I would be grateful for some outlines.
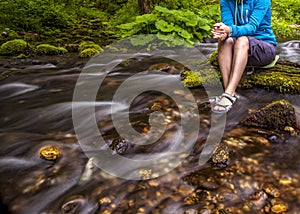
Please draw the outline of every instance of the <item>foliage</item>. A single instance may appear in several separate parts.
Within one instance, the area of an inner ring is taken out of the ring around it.
[[[65,14],[64,8],[63,4],[56,3],[52,0],[51,2],[42,0],[18,0],[10,1],[6,0],[0,2],[0,10],[5,12],[0,13],[0,26],[4,26],[19,30],[27,31],[42,32],[45,27],[50,28],[62,28],[68,25],[71,21],[71,17]]]
[[[284,0],[286,1],[278,0],[273,0],[272,3],[272,9],[273,13],[275,10],[275,14],[272,15],[278,18],[279,18],[289,24],[300,24],[300,13],[299,15],[300,7],[300,1],[298,0]]]
[[[299,38],[299,26],[298,29],[292,26],[294,24],[300,24],[300,13],[299,15],[300,7],[300,1],[298,0],[288,0],[284,1],[278,0],[273,0],[272,3],[272,25],[274,32],[277,37],[284,38]]]
[[[16,39],[7,42],[1,45],[0,50],[0,54],[3,55],[15,55],[20,53],[24,51],[27,47],[27,42],[21,39]]]
[[[289,24],[284,20],[281,18],[277,11],[274,11],[273,14],[274,14],[272,20],[272,26],[274,33],[277,37],[278,38],[292,38],[297,37],[297,33],[299,33],[299,29],[296,28]]]
[[[131,22],[135,20],[135,17],[139,15],[138,1],[136,0],[130,0],[125,4],[114,14],[113,18],[110,23],[111,23],[112,26],[116,26],[117,25]]]
[[[41,44],[37,46],[35,52],[38,54],[52,55],[56,55],[63,54],[68,52],[65,48],[61,47],[57,47],[52,45],[46,44]]]
[[[28,42],[33,43],[47,43],[55,45],[64,45],[69,43],[78,44],[82,41],[86,40],[90,40],[102,45],[107,45],[117,40],[122,36],[124,37],[136,34],[156,34],[156,39],[159,38],[165,46],[184,44],[191,44],[195,42],[200,41],[205,37],[211,37],[210,29],[213,24],[220,21],[219,0],[159,0],[151,0],[151,8],[153,13],[147,16],[139,16],[138,1],[134,0],[55,0],[0,0],[0,31],[5,33],[5,28],[9,28],[8,35],[4,35],[0,39],[2,43],[14,39],[23,39]],[[300,0],[273,0],[272,5],[273,11],[272,22],[275,35],[279,38],[299,38],[299,29],[296,24],[300,23]],[[115,27],[122,24],[127,25],[128,29],[123,29],[120,35],[120,29]],[[144,41],[133,40],[133,43],[137,44]],[[194,25],[196,19],[199,25]],[[161,7],[166,9],[156,9]],[[171,42],[168,41],[172,38]]]
[[[170,10],[164,7],[156,6],[152,14],[148,14],[137,16],[134,22],[123,24],[117,27],[121,29],[123,37],[128,37],[137,34],[156,34],[158,38],[165,41],[172,40],[176,40],[181,41],[181,45],[183,43],[188,45],[192,45],[196,42],[201,42],[204,37],[209,36],[211,27],[209,26],[210,22],[207,18],[203,18],[200,13],[196,14],[191,11],[186,9],[176,10]]]
[[[123,5],[127,3],[129,1],[127,0],[113,0],[115,1],[107,0],[96,0],[95,2],[95,6],[96,8],[106,12],[110,14],[114,14],[115,13],[120,9],[120,5]]]

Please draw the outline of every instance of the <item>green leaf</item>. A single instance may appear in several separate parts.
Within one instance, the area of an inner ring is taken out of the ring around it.
[[[125,30],[129,30],[134,29],[132,28],[136,26],[136,22],[132,22],[130,23],[122,24],[117,26],[117,28],[119,28]]]
[[[210,31],[211,29],[212,28],[208,25],[203,25],[205,26],[199,26],[199,28],[205,30],[206,31]]]
[[[152,23],[156,21],[157,19],[157,15],[155,14],[145,14],[141,16],[137,16],[136,19],[136,23],[145,23],[149,24],[147,23]]]
[[[157,29],[161,30],[163,32],[171,32],[175,30],[174,26],[170,24],[163,20],[159,20],[157,21],[156,21],[155,25]]]
[[[162,13],[170,13],[170,10],[164,7],[160,6],[155,6],[154,10]]]
[[[156,36],[152,34],[147,34],[149,35],[139,35],[133,36],[130,40],[131,44],[134,46],[144,46],[148,44],[156,38]]]
[[[175,37],[171,34],[167,34],[157,33],[157,38],[161,40],[168,41],[173,40]]]
[[[179,35],[184,38],[187,39],[189,39],[193,37],[193,35],[186,30],[177,25],[174,27],[174,32],[175,30],[178,34]]]

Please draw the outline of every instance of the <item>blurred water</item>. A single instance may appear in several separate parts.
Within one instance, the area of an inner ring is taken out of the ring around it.
[[[182,213],[199,209],[206,203],[214,205],[209,209],[214,210],[219,206],[210,197],[201,195],[198,204],[189,204],[184,201],[196,189],[181,180],[183,176],[197,169],[198,148],[203,148],[203,144],[208,135],[211,117],[206,108],[200,110],[199,116],[201,123],[195,150],[187,159],[184,152],[174,153],[167,152],[180,137],[177,132],[180,125],[180,118],[176,104],[169,96],[153,91],[143,93],[136,97],[130,107],[130,120],[135,130],[145,134],[149,128],[149,109],[156,107],[166,115],[166,121],[152,121],[158,123],[167,123],[166,132],[155,144],[148,146],[129,145],[123,156],[129,158],[137,154],[141,157],[165,158],[165,163],[172,162],[172,158],[182,158],[183,163],[170,172],[158,178],[143,181],[129,180],[114,177],[96,166],[92,159],[87,157],[83,152],[74,131],[74,125],[72,119],[72,108],[82,111],[90,107],[95,108],[95,117],[82,118],[80,125],[86,128],[91,120],[95,120],[99,130],[107,144],[98,149],[105,152],[109,146],[118,136],[113,124],[112,113],[121,112],[129,106],[123,102],[113,103],[112,99],[115,91],[124,80],[137,73],[146,70],[154,64],[161,63],[169,63],[175,68],[172,75],[179,79],[178,74],[183,65],[179,65],[168,59],[148,56],[134,58],[127,66],[121,65],[116,67],[107,77],[100,88],[107,93],[99,93],[95,102],[84,99],[80,102],[73,102],[73,91],[84,61],[77,65],[77,57],[73,55],[68,63],[55,59],[56,63],[36,64],[16,63],[15,66],[1,66],[0,71],[9,74],[10,70],[13,74],[0,81],[0,147],[0,192],[2,208],[6,205],[11,213],[157,213]],[[266,178],[273,179],[275,184],[278,180],[272,171],[278,170],[278,177],[286,176],[292,179],[299,179],[300,162],[299,153],[300,149],[299,138],[291,137],[285,146],[276,145],[270,146],[268,151],[262,149],[260,145],[253,145],[247,150],[236,150],[234,160],[240,161],[240,167],[247,167],[250,158],[258,160],[265,177],[258,178],[256,173],[228,178],[216,174],[218,184],[227,179],[237,189],[233,194],[241,196],[234,202],[222,202],[225,207],[242,206],[246,197]],[[241,101],[236,111],[228,114],[225,136],[238,139],[243,136],[257,135],[266,137],[240,127],[238,131],[230,132],[238,126],[238,121],[247,115],[248,109],[257,109],[275,100],[285,99],[291,102],[295,108],[299,121],[300,113],[300,95],[280,94],[263,90],[240,90]],[[278,46],[281,59],[300,63],[299,41],[289,41]],[[286,188],[282,190],[292,214],[300,211],[299,202],[294,196],[300,192],[300,183],[294,182],[290,194]],[[39,156],[39,149],[47,145],[57,146],[63,153],[57,162],[43,160]],[[216,44],[203,44],[196,46],[206,58],[216,48]],[[207,92],[202,89],[193,89],[192,92],[198,104],[207,99]],[[159,71],[161,85],[167,88],[171,87],[170,74]],[[230,173],[224,169],[217,169],[205,164],[206,175],[210,176],[223,170],[223,174]],[[85,133],[91,144],[99,136],[90,134],[88,128]],[[124,163],[115,167],[119,170],[128,173],[129,166]],[[249,182],[249,190],[242,191],[243,183]],[[164,162],[152,162],[159,166],[165,166]],[[102,73],[95,73],[92,78],[99,78]],[[147,178],[147,167],[141,176]],[[185,95],[180,89],[176,93]],[[120,64],[121,59],[113,61]],[[219,191],[214,189],[212,194]],[[245,159],[239,160],[242,155]]]

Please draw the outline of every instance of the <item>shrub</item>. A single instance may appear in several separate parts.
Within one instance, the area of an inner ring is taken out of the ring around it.
[[[27,47],[27,42],[21,39],[16,39],[14,40],[8,41],[1,45],[0,50],[0,54],[3,55],[14,55],[22,53]]]

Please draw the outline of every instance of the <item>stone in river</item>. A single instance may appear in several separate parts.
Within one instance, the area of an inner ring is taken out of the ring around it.
[[[295,110],[292,104],[285,100],[280,100],[272,103],[262,108],[257,111],[251,113],[243,120],[241,122],[242,125],[253,127],[257,127],[276,130],[280,131],[284,131],[286,127],[291,127],[299,131],[299,125],[297,124],[297,120]]]

